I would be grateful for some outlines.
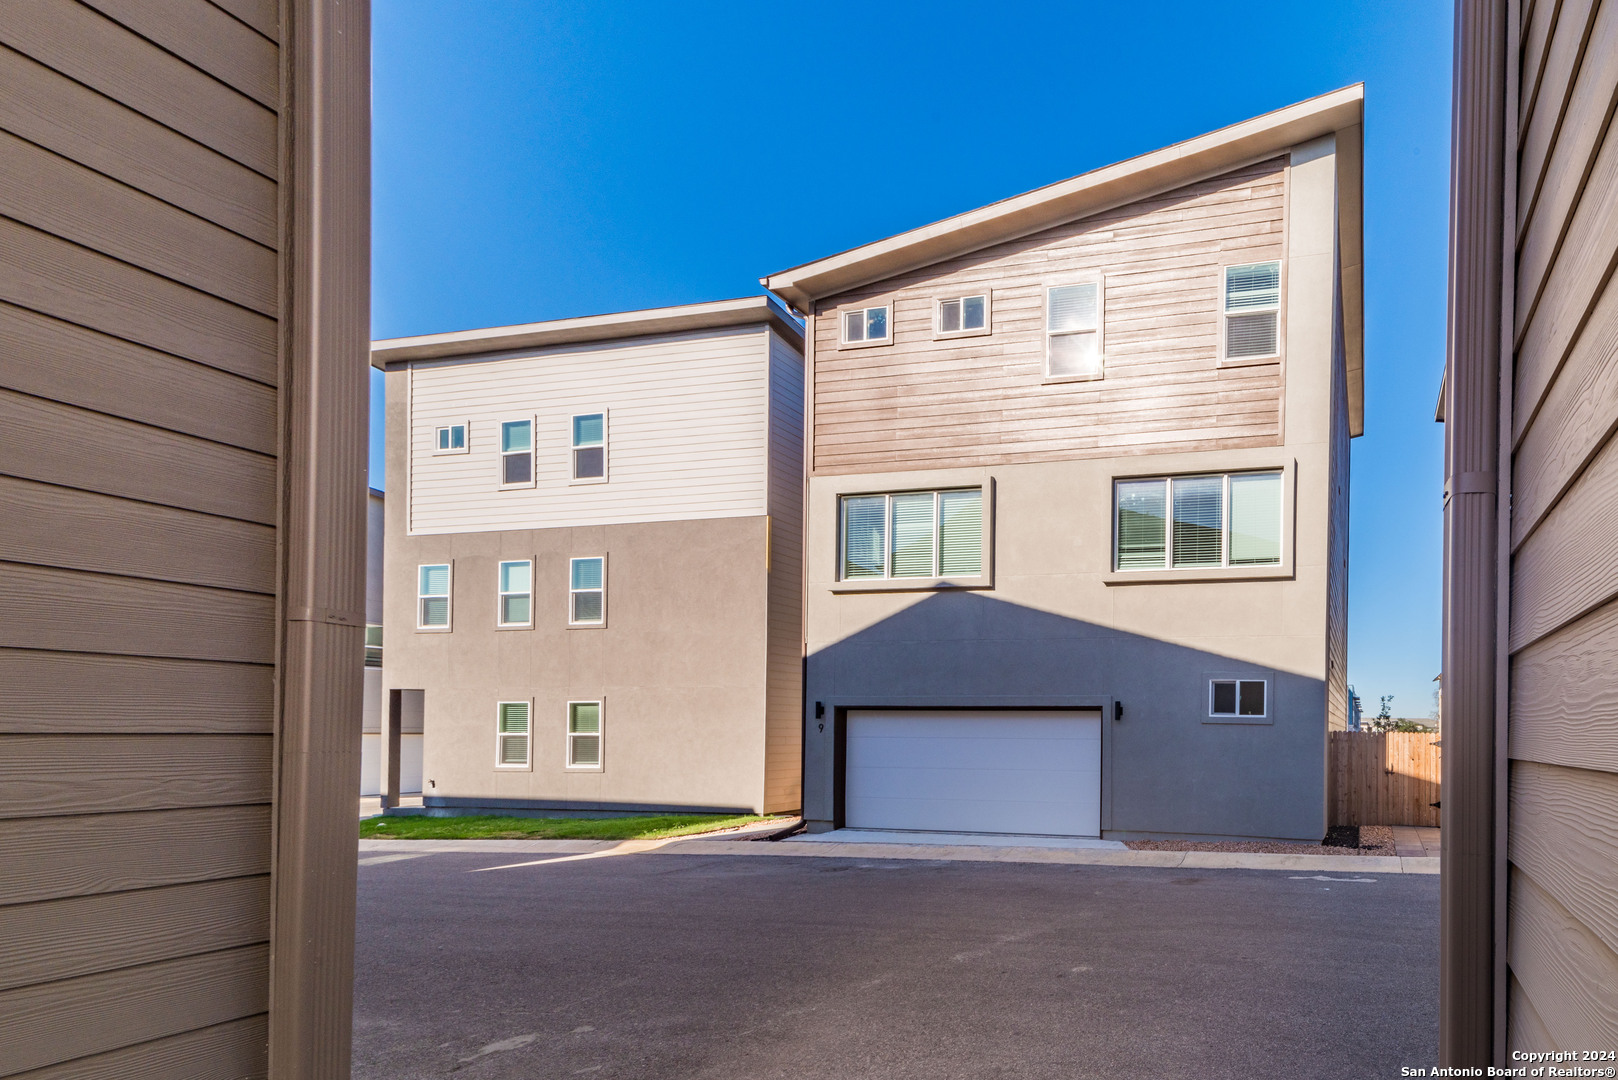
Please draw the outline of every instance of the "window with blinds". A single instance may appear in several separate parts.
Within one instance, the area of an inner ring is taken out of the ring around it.
[[[501,561],[498,570],[498,625],[502,627],[530,627],[532,623],[532,561]]]
[[[890,338],[889,322],[890,308],[886,305],[843,310],[841,317],[841,343],[847,345],[886,343]]]
[[[506,768],[530,766],[531,728],[531,703],[527,701],[511,702],[497,703],[497,729],[496,766]]]
[[[602,743],[601,702],[568,702],[567,767],[571,769],[600,769],[602,765]]]
[[[986,332],[988,328],[988,295],[984,294],[940,300],[937,305],[936,333],[942,336],[961,334],[977,334]]]
[[[572,416],[571,428],[572,456],[572,478],[576,481],[604,481],[607,476],[607,417],[605,412]]]
[[[1266,262],[1225,267],[1223,304],[1224,320],[1224,358],[1229,359],[1245,359],[1273,357],[1279,354],[1280,262]]]
[[[533,420],[502,422],[501,427],[501,483],[502,487],[521,486],[532,486],[534,478],[533,455]]]
[[[1086,282],[1048,287],[1046,291],[1046,377],[1056,379],[1100,379],[1103,373],[1102,326],[1102,291],[1100,282]]]
[[[450,564],[431,564],[418,566],[418,629],[447,629],[450,625]]]
[[[927,578],[982,575],[983,561],[983,501],[981,488],[871,495],[846,496],[841,499],[841,580]]]
[[[1283,474],[1279,470],[1115,481],[1115,570],[1183,569],[1279,565],[1281,561]]]
[[[600,626],[605,624],[605,602],[604,557],[585,557],[570,559],[569,624],[575,626]]]

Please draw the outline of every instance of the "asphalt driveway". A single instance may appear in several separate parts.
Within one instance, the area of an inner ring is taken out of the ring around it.
[[[1437,1038],[1438,882],[1437,876],[1082,866],[650,853],[469,873],[513,860],[509,855],[445,853],[360,866],[354,1074],[357,1078],[745,1078],[941,1080],[1299,1076],[1341,1078],[1398,1076],[1400,1065],[1431,1065]]]

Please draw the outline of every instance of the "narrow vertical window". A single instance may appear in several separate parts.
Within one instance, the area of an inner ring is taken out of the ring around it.
[[[418,628],[448,628],[450,624],[450,566],[446,564],[422,565],[418,568]]]
[[[499,702],[497,708],[497,752],[496,763],[498,767],[526,767],[530,764],[531,720],[531,706],[528,701],[516,702]]]
[[[1230,516],[1229,561],[1232,566],[1273,565],[1280,563],[1281,534],[1282,474],[1278,472],[1235,474],[1230,476]]]
[[[982,573],[983,515],[983,498],[981,488],[939,492],[940,541],[939,576],[976,576]]]
[[[567,768],[598,769],[602,767],[602,730],[600,702],[569,702],[568,707],[568,727]]]
[[[886,495],[846,497],[842,500],[843,518],[843,536],[842,579],[880,578],[887,576]]]
[[[1098,282],[1048,287],[1046,309],[1047,378],[1100,378],[1102,374],[1101,311],[1101,290]]]
[[[1277,356],[1279,351],[1278,323],[1280,306],[1280,262],[1266,262],[1225,267],[1223,308],[1224,314],[1224,355],[1226,359],[1244,359]]]
[[[570,559],[570,625],[583,626],[602,625],[605,621],[604,557],[587,557]]]
[[[1215,567],[1223,565],[1224,476],[1176,477],[1172,485],[1173,567],[1180,568]]]
[[[891,577],[936,577],[936,520],[935,493],[921,493],[898,494],[891,496],[892,530]]]
[[[383,626],[375,624],[367,624],[365,631],[365,654],[364,665],[368,668],[380,668],[383,664]]]
[[[531,605],[532,601],[532,562],[524,560],[500,562],[498,572],[498,625],[502,627],[524,627],[532,625]]]
[[[572,451],[572,475],[574,480],[605,479],[607,474],[606,413],[574,415],[571,429]]]
[[[507,486],[532,484],[534,479],[533,460],[533,420],[522,420],[501,424],[501,484]]]
[[[1166,565],[1167,549],[1166,526],[1166,504],[1168,480],[1121,481],[1117,483],[1117,545],[1116,570],[1163,569]]]

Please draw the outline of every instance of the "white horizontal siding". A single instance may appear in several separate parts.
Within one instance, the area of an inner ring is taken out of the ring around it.
[[[778,335],[770,333],[770,510],[772,521],[766,728],[765,809],[770,812],[801,808],[802,688],[802,508],[804,493],[803,451],[805,387],[803,358],[794,347]]]
[[[766,329],[759,327],[557,348],[533,354],[413,364],[410,391],[410,530],[414,535],[765,515],[768,444]],[[571,484],[570,422],[574,413],[608,410],[608,483]],[[500,490],[499,424],[531,416],[535,418],[536,482],[533,488]],[[451,423],[470,424],[468,453],[435,455],[435,428]]]

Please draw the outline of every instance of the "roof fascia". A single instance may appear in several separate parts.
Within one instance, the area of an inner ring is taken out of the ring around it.
[[[804,330],[774,297],[756,296],[721,301],[515,325],[373,341],[370,362],[379,369],[407,361],[451,358],[592,342],[618,340],[700,330],[767,324],[802,351]]]

